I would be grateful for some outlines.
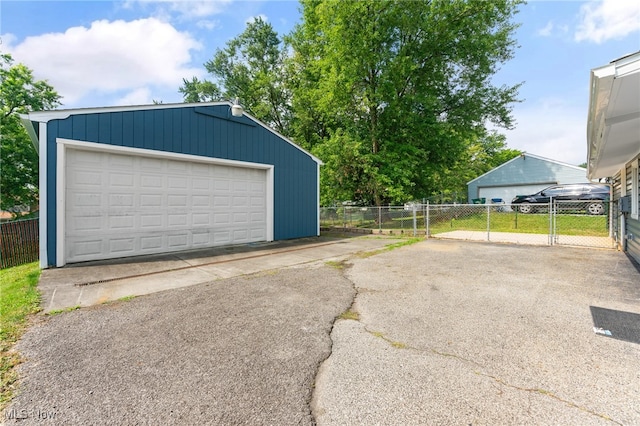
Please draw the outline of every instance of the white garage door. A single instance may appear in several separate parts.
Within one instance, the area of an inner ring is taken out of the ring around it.
[[[65,257],[68,262],[113,258],[267,240],[266,210],[266,171],[258,169],[91,151],[66,149],[66,174]]]

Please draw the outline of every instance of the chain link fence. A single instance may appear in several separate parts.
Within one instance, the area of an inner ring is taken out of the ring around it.
[[[326,228],[345,228],[384,234],[425,235],[430,237],[543,245],[565,245],[610,248],[614,248],[616,243],[611,230],[610,202],[592,201],[553,202],[543,204],[504,204],[408,204],[404,206],[367,207],[345,206],[330,208],[322,208],[320,213],[321,225]]]
[[[365,207],[354,206],[326,207],[320,209],[320,221],[322,227],[358,229],[376,231],[380,233],[396,234],[425,235],[426,231],[423,213],[414,209],[420,209],[419,205],[401,206]]]

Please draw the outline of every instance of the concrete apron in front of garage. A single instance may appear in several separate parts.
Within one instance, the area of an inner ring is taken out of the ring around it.
[[[43,270],[39,284],[42,297],[42,306],[45,313],[69,308],[90,306],[129,297],[149,294],[165,290],[185,287],[242,275],[250,274],[317,261],[344,258],[359,252],[367,252],[381,249],[401,240],[382,236],[337,237],[321,236],[321,237],[213,248],[202,250],[73,264],[63,268]]]

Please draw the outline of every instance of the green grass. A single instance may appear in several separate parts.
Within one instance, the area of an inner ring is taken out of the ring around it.
[[[352,320],[359,321],[360,318],[359,313],[351,309],[349,309],[344,312],[338,317],[339,319]]]
[[[383,248],[375,250],[363,252],[359,252],[354,254],[360,258],[366,258],[370,257],[389,251],[405,246],[414,244],[425,240],[421,237],[405,237],[402,241],[386,245]]]
[[[453,209],[441,210],[433,209],[430,214],[430,234],[435,234],[457,230],[487,231],[487,218],[485,209],[466,210],[462,209]],[[498,212],[492,209],[490,213],[490,232],[503,232],[545,234],[549,233],[549,213],[524,214],[519,212]],[[608,236],[607,223],[608,219],[607,215],[596,216],[581,214],[564,213],[557,216],[556,229],[557,234],[581,236]],[[347,226],[377,230],[393,230],[393,234],[400,234],[400,230],[407,234],[411,234],[413,230],[413,219],[409,211],[405,217],[388,218],[381,224],[377,224],[373,218],[375,215],[354,210],[353,214],[347,216]],[[419,213],[416,217],[418,231],[425,231],[425,218]],[[343,226],[342,219],[337,219],[333,221],[327,220],[323,221],[323,226]],[[398,215],[397,211],[392,215]]]
[[[51,316],[69,312],[80,309],[80,305],[76,305],[74,306],[73,306],[61,309],[55,309],[50,311],[46,313],[46,315]]]
[[[38,312],[39,308],[40,297],[37,287],[40,271],[37,261],[29,264],[0,270],[0,386],[0,410],[6,405],[11,398],[14,384],[17,379],[17,374],[14,367],[21,362],[19,355],[11,350],[26,328],[28,315]]]
[[[504,212],[498,213],[492,212],[490,216],[490,232],[497,232],[549,234],[549,214],[526,214],[511,212]],[[556,222],[556,232],[565,235],[588,236],[608,236],[607,221],[607,216],[573,215],[558,215]],[[430,233],[434,235],[439,233],[457,230],[486,231],[487,227],[487,218],[485,214],[478,213],[455,218],[440,218],[437,222],[433,221],[430,226]]]

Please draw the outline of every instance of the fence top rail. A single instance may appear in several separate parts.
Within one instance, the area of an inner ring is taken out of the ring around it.
[[[40,219],[38,218],[30,218],[26,219],[20,219],[14,220],[0,221],[0,225],[11,224],[22,222],[37,221]]]

